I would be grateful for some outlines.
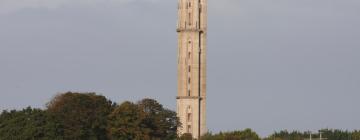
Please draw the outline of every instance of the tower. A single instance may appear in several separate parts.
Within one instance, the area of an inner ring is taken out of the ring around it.
[[[178,0],[178,21],[177,25],[178,39],[178,85],[177,108],[177,114],[183,126],[178,128],[178,132],[180,135],[186,133],[191,133],[194,138],[198,138],[207,132],[206,123],[206,47],[207,25],[207,0]]]

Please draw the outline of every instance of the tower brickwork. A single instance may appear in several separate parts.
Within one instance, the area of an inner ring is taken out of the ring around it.
[[[182,127],[177,128],[180,135],[186,133],[191,133],[194,138],[198,138],[207,132],[206,123],[206,49],[207,27],[207,0],[178,0],[178,21],[177,25],[178,39],[178,86],[177,107],[177,111]]]

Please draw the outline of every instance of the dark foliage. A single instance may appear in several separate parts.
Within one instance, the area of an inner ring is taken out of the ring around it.
[[[187,133],[183,134],[180,138],[179,136],[179,140],[193,140],[193,137],[191,133]]]
[[[177,135],[176,131],[179,124],[176,113],[167,109],[163,108],[163,106],[156,101],[151,99],[144,99],[136,104],[129,102],[125,102],[116,108],[113,112],[109,117],[109,123],[108,130],[110,138],[115,140],[129,140],[127,139],[136,140],[169,140],[176,139]]]
[[[59,140],[64,138],[60,135],[59,136],[59,131],[58,126],[53,120],[46,112],[39,109],[33,109],[29,107],[23,110],[19,111],[12,110],[11,112],[5,111],[0,115],[0,140]]]
[[[173,140],[177,139],[182,140],[193,140],[192,134],[185,134],[177,138],[177,129],[180,125],[176,113],[163,107],[160,103],[151,99],[144,99],[136,103],[129,102],[125,102],[118,106],[103,96],[92,93],[76,93],[68,92],[57,96],[47,104],[47,110],[35,109],[29,107],[22,110],[3,111],[0,115],[0,140]],[[208,133],[200,137],[200,140],[258,140],[262,139],[251,129],[246,129],[241,131],[223,132],[216,134]],[[346,131],[334,129],[321,129],[322,137],[328,140],[360,140],[360,131]],[[303,140],[309,138],[310,133],[295,131],[291,132],[285,131],[279,131],[262,140]],[[313,138],[319,138],[319,134],[312,134]]]
[[[336,129],[323,129],[318,132],[321,132],[322,136],[323,139],[330,140],[360,140],[360,135],[359,131],[352,131],[354,132],[340,130]],[[279,131],[281,132],[276,132],[272,135],[267,138],[264,139],[267,140],[300,140],[309,139],[310,137],[310,132],[303,132],[295,131],[291,132],[285,131]],[[320,134],[318,133],[316,133],[311,135],[313,139],[318,139],[320,138]]]
[[[149,99],[145,99],[135,104],[130,102],[125,102],[118,106],[103,96],[97,95],[94,93],[76,93],[68,92],[57,96],[47,104],[47,110],[27,108],[20,111],[15,110],[2,112],[0,116],[0,140],[171,140],[176,139],[177,135],[176,131],[179,124],[179,122],[175,112],[165,108],[155,100]]]
[[[107,117],[113,109],[113,103],[105,98],[104,96],[97,95],[94,93],[84,93],[86,94],[68,92],[57,96],[51,101],[47,105],[48,109],[47,110],[49,114],[53,117],[55,121],[61,125],[63,134],[65,140],[74,140],[78,139],[87,140],[106,140],[107,138],[106,134],[107,122]]]
[[[225,133],[221,132],[217,134],[213,134],[209,133],[201,137],[201,140],[260,140],[260,137],[254,132],[250,129],[246,129],[242,131],[241,131],[223,132]]]

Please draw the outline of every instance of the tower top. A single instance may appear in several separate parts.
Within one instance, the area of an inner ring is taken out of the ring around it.
[[[177,31],[202,31],[202,32],[206,31],[207,25],[207,0],[178,0],[178,20]]]

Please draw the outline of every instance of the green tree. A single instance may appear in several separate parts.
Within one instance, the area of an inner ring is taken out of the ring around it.
[[[145,117],[142,121],[142,125],[141,127],[145,128],[148,130],[150,130],[149,134],[151,139],[176,139],[177,137],[177,129],[180,124],[179,120],[177,116],[176,112],[170,110],[165,108],[159,103],[155,100],[151,99],[144,99],[137,103],[138,104],[140,108],[145,115]]]
[[[150,139],[148,136],[148,131],[141,128],[141,124],[143,119],[144,119],[144,113],[141,112],[141,110],[138,105],[135,104],[130,102],[124,102],[119,106],[109,115],[108,122],[108,135],[110,139],[115,140],[143,140]]]
[[[308,138],[309,134],[308,132],[304,132],[304,133],[297,131],[288,132],[287,130],[282,130],[284,131],[276,132],[267,138],[264,139],[267,140],[303,140],[304,138]]]
[[[352,136],[351,140],[360,140],[360,131],[356,130],[353,132],[352,131]]]
[[[209,133],[201,137],[201,140],[260,140],[260,137],[254,132],[250,129],[244,129],[246,130],[239,131],[225,132],[221,132],[217,134],[213,134]]]
[[[347,140],[351,139],[351,134],[350,132],[336,129],[324,129],[319,131],[323,132],[322,133],[324,138],[325,136],[327,139],[328,140]]]
[[[33,109],[29,107],[20,111],[13,110],[9,112],[5,110],[0,116],[0,140],[59,140],[63,138],[59,134],[59,130],[57,126],[52,119],[46,112],[39,109]]]
[[[179,140],[193,140],[193,137],[191,133],[187,133],[183,134],[180,138],[179,136]]]
[[[106,132],[107,124],[107,116],[112,112],[113,108],[113,103],[105,98],[104,96],[97,95],[94,93],[78,93],[66,92],[68,93],[61,94],[57,96],[51,101],[48,103],[47,108],[49,113],[54,119],[54,121],[60,124],[62,129],[62,134],[65,140],[106,140],[107,138]]]
[[[177,129],[179,122],[175,112],[164,108],[163,106],[156,101],[151,99],[145,99],[140,101],[136,104],[129,102],[125,102],[119,106],[109,115],[108,130],[108,135],[111,139],[116,140],[172,140],[177,138]]]

